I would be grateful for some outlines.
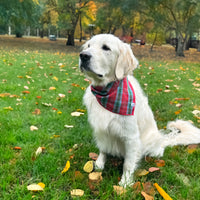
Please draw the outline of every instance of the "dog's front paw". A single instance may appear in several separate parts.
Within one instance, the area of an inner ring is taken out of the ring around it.
[[[95,163],[95,170],[103,170],[104,168],[105,163],[97,159],[97,161]]]
[[[131,174],[127,172],[124,174],[123,174],[121,179],[119,183],[119,185],[125,188],[128,187],[132,186],[134,183],[132,174]]]

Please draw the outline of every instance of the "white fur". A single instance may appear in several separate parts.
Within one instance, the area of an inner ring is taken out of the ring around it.
[[[164,134],[158,130],[152,111],[148,104],[148,99],[144,94],[137,80],[131,75],[133,70],[137,67],[138,62],[132,53],[131,48],[116,37],[109,34],[101,34],[94,37],[85,44],[81,53],[92,55],[87,65],[90,70],[83,69],[82,65],[83,63],[81,58],[79,64],[81,69],[91,81],[94,86],[104,86],[113,81],[122,79],[123,77],[127,76],[134,89],[136,97],[136,104],[135,111],[133,116],[124,116],[110,112],[101,106],[97,101],[95,96],[91,92],[90,85],[86,90],[84,97],[84,104],[86,105],[88,112],[88,120],[92,127],[95,140],[100,152],[100,154],[96,162],[96,167],[103,170],[106,159],[106,154],[122,157],[124,158],[123,173],[120,184],[125,187],[133,183],[133,174],[141,157],[146,155],[157,156],[162,156],[166,146],[181,145],[185,145],[193,143],[200,143],[200,130],[188,122],[180,120],[169,122],[167,128],[171,130],[171,134]],[[103,44],[110,48],[110,50],[103,50]],[[102,77],[99,76],[100,73]]]

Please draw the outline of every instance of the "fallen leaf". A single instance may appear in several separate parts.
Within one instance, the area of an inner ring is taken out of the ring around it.
[[[78,84],[72,83],[71,85],[75,87],[80,87],[80,85]]]
[[[162,92],[163,89],[157,89],[156,93]]]
[[[12,149],[17,150],[21,150],[21,147],[16,146]]]
[[[50,103],[43,103],[41,104],[47,107],[51,107],[53,105]]]
[[[60,111],[58,111],[57,114],[59,114],[59,115],[63,113]]]
[[[161,169],[156,167],[151,167],[150,169],[149,167],[149,172],[152,172],[150,173],[157,171],[159,171]]]
[[[115,185],[114,184],[113,189],[117,194],[117,195],[121,195],[126,193],[128,191],[126,189],[121,186],[117,186]]]
[[[49,90],[56,90],[56,88],[54,87],[50,87]]]
[[[35,153],[36,157],[37,156],[41,154],[43,150],[42,147],[38,147],[38,148]]]
[[[172,200],[172,199],[160,186],[156,183],[154,183],[154,187],[155,186],[157,190],[160,194],[165,200]]]
[[[24,88],[28,90],[30,88],[28,86],[24,86]]]
[[[53,79],[57,81],[58,81],[58,78],[54,76]]]
[[[140,177],[141,176],[145,176],[150,172],[144,169],[140,169],[136,171],[136,176]]]
[[[143,191],[141,192],[142,196],[146,199],[144,200],[154,200],[154,197],[151,196],[147,194]]]
[[[175,114],[176,115],[180,114],[182,112],[181,108],[180,110],[178,110],[174,112]]]
[[[44,189],[45,188],[45,184],[41,182],[40,183],[36,184],[42,187]]]
[[[155,160],[155,162],[158,168],[159,167],[164,167],[165,165],[165,161],[163,160]]]
[[[83,179],[84,178],[83,174],[79,171],[75,171],[75,175],[74,173],[75,179]]]
[[[33,131],[37,131],[38,129],[36,126],[32,125],[31,127],[30,125],[30,130]]]
[[[34,113],[33,111],[32,114],[36,115],[40,115],[41,113],[40,109],[35,109]]]
[[[72,111],[71,116],[76,116],[77,117],[85,114],[81,112],[73,112]]]
[[[71,193],[71,197],[80,197],[84,195],[84,191],[80,189],[75,189],[70,192]]]
[[[186,174],[181,173],[180,174],[176,174],[177,177],[187,186],[191,186],[190,182],[187,176],[184,175]]]
[[[73,128],[75,126],[71,125],[64,125],[65,128]]]
[[[142,187],[141,182],[137,181],[139,182],[133,183],[135,184],[131,187],[135,190],[135,194],[136,192],[137,194],[141,192],[142,191]]]
[[[39,98],[43,98],[40,96],[36,96],[36,98],[41,99]]]
[[[36,192],[38,191],[42,191],[45,189],[40,186],[41,185],[36,184],[32,184],[28,186],[27,185],[27,189],[30,191]]]
[[[182,104],[178,103],[177,102],[176,107],[180,107],[178,108],[182,107]]]
[[[1,95],[0,93],[0,97],[5,97],[10,96],[10,93],[2,93]]]
[[[5,107],[2,109],[6,110],[13,111],[13,109],[10,105],[9,107]]]
[[[90,151],[89,156],[91,159],[96,161],[98,157],[98,154],[91,152]]]
[[[23,94],[30,94],[30,91],[22,91]]]
[[[146,183],[142,183],[143,189],[143,191],[149,195],[154,196],[156,192],[154,187],[152,183],[150,182],[144,182]]]
[[[192,84],[192,85],[196,87],[200,87],[200,84],[195,82]]]
[[[191,154],[197,150],[198,146],[197,144],[190,144],[192,145],[188,145],[187,150],[188,153]]]
[[[168,93],[172,91],[168,89],[169,90],[164,90],[165,93]]]
[[[176,101],[185,100],[183,101],[188,100],[191,98],[175,98]]]
[[[91,173],[94,169],[94,162],[93,161],[90,161],[86,162],[86,163],[83,168],[84,171],[88,173]]]
[[[64,98],[66,96],[63,94],[59,94],[59,97]]]
[[[69,170],[70,166],[70,162],[68,160],[64,168],[61,173],[62,173],[62,174],[67,172]]]

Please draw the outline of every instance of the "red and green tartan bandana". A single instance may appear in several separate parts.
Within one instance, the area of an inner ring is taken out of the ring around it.
[[[135,94],[134,90],[127,77],[126,76],[123,80],[112,82],[107,85],[108,86],[103,87],[97,86],[98,87],[91,86],[91,90],[92,92],[95,96],[100,105],[104,107],[106,109],[114,113],[116,113],[122,115],[134,115],[135,103]]]

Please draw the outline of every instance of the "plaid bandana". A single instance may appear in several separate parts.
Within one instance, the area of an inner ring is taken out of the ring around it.
[[[126,76],[123,80],[112,82],[107,85],[108,86],[102,87],[99,86],[95,87],[91,86],[91,90],[94,95],[95,95],[97,100],[101,106],[110,111],[121,115],[134,115],[135,103],[135,95],[134,90],[127,77]]]

